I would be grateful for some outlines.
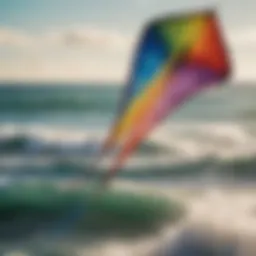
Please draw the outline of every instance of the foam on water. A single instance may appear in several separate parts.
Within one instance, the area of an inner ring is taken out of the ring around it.
[[[240,183],[245,177],[253,183],[255,181],[256,155],[256,135],[255,102],[256,92],[255,87],[226,88],[203,94],[187,104],[173,115],[166,123],[161,125],[135,153],[126,165],[125,171],[120,173],[121,178],[133,179],[132,190],[139,189],[143,190],[142,181],[147,180],[151,190],[155,193],[165,194],[171,197],[175,196],[188,207],[188,217],[185,223],[203,220],[219,226],[229,224],[244,234],[255,233],[255,220],[249,213],[254,203],[254,191],[237,192],[211,189],[217,182],[212,183],[204,181],[204,176],[218,177],[217,184],[225,178],[232,179],[235,175]],[[27,181],[37,173],[41,182],[45,178],[60,186],[58,182],[65,174],[68,179],[64,185],[77,187],[77,179],[73,184],[71,179],[78,176],[81,182],[97,173],[90,164],[90,159],[98,150],[114,117],[120,91],[117,87],[97,86],[43,86],[32,87],[24,86],[0,87],[0,189],[5,189],[17,182]],[[70,245],[78,255],[112,255],[147,255],[159,243],[167,242],[171,243],[171,237],[180,231],[184,226],[177,227],[168,225],[152,237],[145,236],[140,239],[122,240],[110,238],[90,246],[64,241],[65,249]],[[185,188],[176,180],[184,177],[188,185],[188,196],[183,197],[181,193],[174,188]],[[201,185],[202,192],[193,197],[193,181],[197,182],[196,189]],[[44,250],[49,249],[50,243],[49,238],[46,245],[38,248],[40,255],[44,255]],[[13,248],[9,251],[23,252],[20,248]],[[58,255],[66,255],[68,250],[64,251]],[[28,251],[24,248],[24,254],[31,255]],[[33,241],[33,248],[37,248]],[[216,212],[212,219],[211,214]]]
[[[159,150],[165,158],[168,151],[168,158],[174,160],[179,159],[196,159],[204,157],[208,157],[229,158],[243,156],[253,156],[256,152],[256,138],[252,132],[256,129],[256,123],[250,125],[246,124],[228,123],[218,122],[220,123],[205,123],[201,124],[185,123],[178,124],[176,123],[169,123],[157,130],[153,134],[148,140],[148,142],[137,151],[137,156],[141,153],[150,154],[150,147],[155,153]],[[30,153],[32,154],[50,151],[62,153],[73,153],[86,155],[86,153],[95,154],[100,147],[106,135],[103,129],[94,129],[94,132],[80,129],[75,130],[56,127],[32,126],[19,126],[9,125],[0,127],[0,151],[3,153]],[[160,158],[157,153],[155,158]]]

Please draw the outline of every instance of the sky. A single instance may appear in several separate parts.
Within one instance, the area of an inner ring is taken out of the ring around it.
[[[256,81],[256,73],[254,69],[256,57],[256,0],[225,0],[221,1],[199,0],[131,0],[127,1],[117,0],[7,0],[0,0],[0,80],[21,81],[94,81],[123,82],[127,77],[131,60],[140,31],[147,21],[160,15],[185,9],[211,6],[217,7],[233,63],[233,80],[238,81]]]

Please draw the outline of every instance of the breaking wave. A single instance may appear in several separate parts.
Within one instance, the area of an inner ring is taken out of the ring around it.
[[[120,173],[122,177],[139,179],[140,178],[164,178],[168,177],[172,178],[185,176],[197,178],[210,173],[219,175],[250,176],[255,176],[254,172],[256,161],[256,140],[255,135],[256,125],[245,126],[231,123],[193,124],[168,124],[163,128],[155,132],[149,140],[142,144],[125,167],[125,171]],[[66,176],[74,176],[81,175],[87,177],[93,177],[98,174],[92,166],[91,161],[99,149],[104,136],[103,132],[99,130],[92,133],[85,131],[63,130],[43,127],[35,129],[30,127],[24,128],[20,128],[2,127],[0,142],[0,155],[1,161],[0,166],[3,175],[5,169],[8,174],[19,172],[31,174]],[[102,165],[99,169],[105,170],[106,166]]]

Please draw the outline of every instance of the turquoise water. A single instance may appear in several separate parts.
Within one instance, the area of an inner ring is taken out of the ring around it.
[[[100,84],[1,84],[0,89],[0,160],[1,174],[5,177],[12,173],[28,175],[37,175],[47,177],[51,174],[57,177],[81,175],[90,177],[96,173],[88,168],[87,158],[93,155],[98,149],[107,133],[108,129],[116,114],[123,86]],[[210,168],[215,169],[217,174],[224,172],[228,175],[233,172],[249,177],[254,176],[256,135],[256,88],[252,86],[238,85],[226,85],[201,94],[190,101],[177,111],[150,136],[141,146],[126,166],[131,172],[123,172],[119,174],[134,179],[148,177],[164,179],[170,175],[177,176],[186,174],[190,176],[200,175]],[[245,171],[240,174],[241,168]]]
[[[133,237],[136,230],[143,236],[149,233],[148,227],[154,222],[158,230],[166,226],[172,226],[172,218],[177,216],[176,210],[182,206],[162,199],[145,198],[136,194],[121,194],[117,191],[105,197],[101,202],[93,201],[92,195],[78,190],[78,181],[83,188],[87,188],[87,182],[100,177],[100,173],[93,168],[90,161],[99,148],[115,116],[123,87],[114,85],[72,84],[0,84],[0,194],[1,198],[0,211],[0,253],[25,250],[25,255],[74,255],[72,250],[80,248],[82,243],[85,251],[94,243],[96,247],[105,243],[107,239],[98,241],[102,232],[110,240],[114,232],[119,231],[118,236],[124,235],[127,226]],[[256,150],[256,87],[239,85],[227,85],[200,95],[187,103],[156,130],[139,148],[128,162],[123,171],[119,173],[119,178],[135,182],[135,188],[140,188],[141,182],[149,182],[160,189],[164,186],[170,187],[183,181],[199,185],[213,178],[218,181],[255,182]],[[74,234],[74,230],[82,231],[80,237],[67,242],[58,241],[49,231],[57,229],[61,238]],[[45,238],[35,241],[34,237],[44,230],[47,230]],[[86,217],[84,206],[90,206],[90,222]],[[72,187],[69,193],[62,186]],[[93,239],[91,236],[92,231],[97,231]],[[66,248],[72,248],[70,254]],[[177,212],[182,219],[181,212]],[[101,168],[105,171],[104,164]],[[38,184],[43,186],[41,190]],[[46,188],[41,184],[47,184]],[[63,242],[65,246],[61,250]]]
[[[79,127],[90,121],[94,115],[95,125],[99,124],[99,121],[109,123],[117,108],[122,91],[122,86],[111,85],[83,84],[67,84],[63,85],[59,84],[28,84],[0,84],[0,117],[1,123],[27,123],[32,124],[36,123],[51,124],[71,124]],[[227,85],[222,87],[212,89],[198,96],[188,103],[171,118],[174,121],[188,120],[215,121],[223,120],[227,121],[236,120],[234,121],[254,120],[255,101],[256,90],[253,86],[233,85]]]

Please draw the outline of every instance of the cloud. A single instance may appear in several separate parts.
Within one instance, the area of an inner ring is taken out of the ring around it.
[[[0,46],[7,46],[18,47],[22,47],[30,45],[32,39],[33,38],[22,31],[20,31],[12,29],[4,28],[0,28]]]
[[[246,49],[244,48],[247,47],[255,47],[256,50],[256,27],[247,27],[245,28],[237,29],[229,32],[229,39],[233,47],[238,47]]]
[[[68,28],[60,30],[51,31],[47,31],[41,34],[31,34],[21,31],[8,28],[0,28],[0,46],[19,47],[52,47],[57,46],[75,48],[86,48],[106,50],[125,50],[131,45],[133,41],[133,37],[119,32],[114,30],[102,29],[97,28],[88,26],[78,26],[80,27]]]
[[[46,80],[103,80],[119,81],[125,78],[129,58],[133,43],[133,37],[117,31],[109,29],[102,29],[90,26],[77,26],[63,29],[51,30],[40,33],[25,33],[24,31],[7,28],[0,28],[0,53],[3,58],[0,58],[0,79],[5,80],[37,80],[41,81]]]
[[[106,30],[88,27],[83,28],[76,28],[67,30],[56,34],[56,38],[58,38],[60,43],[68,46],[75,47],[79,47],[83,46],[88,47],[102,47],[110,49],[121,49],[125,48],[132,43],[132,37],[130,36],[124,35],[118,32],[110,30]]]
[[[250,26],[244,26],[244,27],[233,29],[228,31],[227,36],[228,46],[229,46],[233,69],[233,81],[256,81],[255,69],[256,49],[256,27]]]
[[[83,79],[103,79],[112,80],[125,78],[128,71],[134,43],[137,37],[126,33],[122,31],[117,31],[113,29],[99,28],[92,26],[80,26],[66,28],[46,31],[42,33],[30,33],[16,29],[0,27],[0,53],[4,51],[6,46],[10,48],[7,54],[3,54],[4,57],[0,59],[0,78],[11,79],[27,79],[31,78],[36,79]],[[233,30],[227,29],[227,35],[228,47],[231,51],[231,56],[233,68],[233,80],[237,81],[252,80],[256,80],[255,70],[256,48],[256,28],[248,26]]]

